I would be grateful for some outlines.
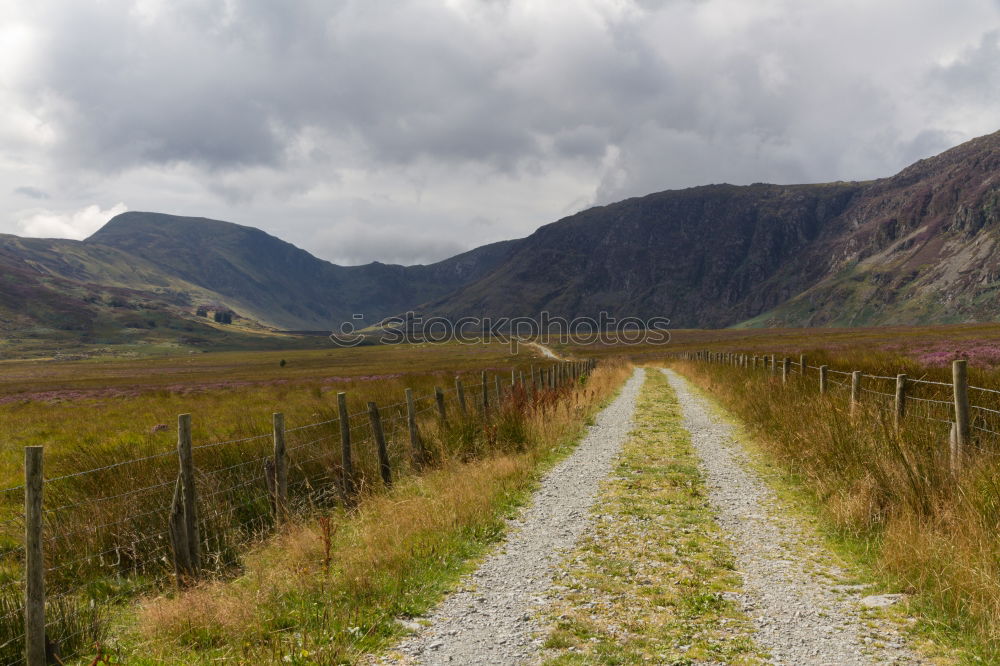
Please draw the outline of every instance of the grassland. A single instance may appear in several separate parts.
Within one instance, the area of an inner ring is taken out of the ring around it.
[[[255,556],[294,562],[295,539],[271,545],[270,555],[247,555],[247,550],[276,529],[265,480],[265,462],[271,454],[271,413],[286,414],[291,511],[303,521],[295,529],[314,536],[317,529],[355,535],[360,543],[390,538],[376,527],[399,530],[400,551],[387,555],[385,585],[377,594],[350,571],[338,585],[355,591],[352,603],[335,612],[356,613],[361,597],[376,606],[407,603],[431,577],[446,577],[494,536],[503,512],[527,491],[539,463],[570,442],[589,413],[612,391],[622,371],[610,369],[586,384],[535,393],[511,388],[511,374],[544,363],[528,354],[512,357],[502,345],[415,345],[326,350],[213,354],[157,359],[62,363],[6,362],[0,392],[2,479],[13,488],[0,494],[0,657],[16,656],[19,615],[20,449],[33,443],[46,445],[46,522],[51,635],[66,655],[128,635],[130,661],[161,643],[167,646],[158,661],[180,649],[191,657],[246,648],[246,635],[224,637],[212,627],[166,635],[168,606],[151,605],[162,619],[135,628],[126,618],[136,596],[162,593],[170,579],[170,547],[164,531],[176,469],[174,422],[178,413],[193,413],[202,544],[210,579],[225,580],[252,569]],[[369,400],[381,405],[396,485],[382,489],[364,406]],[[345,495],[336,392],[347,392],[354,452],[354,480],[361,492],[354,498]],[[422,474],[410,454],[403,403],[403,388],[413,388],[429,474]],[[343,655],[357,632],[339,635],[344,616],[328,627],[329,609],[314,621],[309,641],[331,645],[332,654]],[[251,640],[255,660],[276,650],[296,655],[301,640],[280,634],[262,617],[258,628],[265,638]],[[400,510],[400,503],[426,507],[427,496],[435,503],[426,521],[410,514],[404,526],[383,513]],[[484,419],[479,413],[482,371],[488,371],[492,408]],[[440,422],[432,396],[436,386],[446,389],[448,422]],[[457,376],[465,381],[469,413],[462,417],[452,384]],[[302,588],[301,595],[321,595],[333,585],[326,565],[320,590]],[[505,407],[497,409],[494,377],[500,377]],[[326,531],[326,546],[345,558],[340,537],[335,547]],[[392,631],[380,625],[377,636]]]
[[[224,659],[237,663],[346,663],[385,648],[405,631],[398,621],[425,613],[489,545],[503,536],[505,518],[526,499],[543,471],[571,449],[591,415],[611,398],[628,374],[626,366],[608,365],[599,369],[587,383],[568,390],[561,403],[553,402],[548,406],[516,403],[495,422],[497,436],[477,453],[442,457],[437,468],[427,474],[407,477],[387,492],[370,497],[354,511],[336,510],[291,527],[244,558],[241,576],[231,581],[222,580],[181,593],[144,600],[135,620],[121,623],[123,653],[130,654],[129,663],[209,663]],[[452,429],[426,430],[429,439],[442,443],[455,435]]]
[[[766,457],[780,471],[784,482],[803,493],[826,527],[832,543],[839,551],[865,567],[886,590],[908,593],[908,609],[921,619],[917,631],[958,649],[968,663],[996,663],[1000,658],[1000,544],[996,537],[1000,521],[1000,442],[979,432],[964,468],[955,475],[950,468],[947,423],[950,413],[948,406],[915,401],[899,429],[893,423],[891,400],[872,393],[862,393],[862,404],[851,413],[848,390],[834,383],[828,395],[819,395],[816,375],[793,376],[787,385],[768,371],[743,369],[727,365],[683,361],[672,365],[738,417]],[[912,377],[945,378],[943,369],[924,366],[900,352],[868,350],[849,345],[846,351],[810,350],[814,362],[888,377],[904,371]],[[973,383],[997,388],[996,370],[977,367]],[[924,399],[948,399],[947,386],[922,385]],[[890,381],[870,380],[869,388],[886,392]],[[987,394],[976,401],[996,409],[995,398]],[[763,346],[782,353],[778,341]]]
[[[655,360],[673,352],[701,350],[732,351],[762,354],[780,353],[791,356],[806,353],[815,358],[837,359],[839,366],[856,364],[857,370],[878,363],[886,367],[899,367],[904,363],[913,369],[942,375],[953,358],[967,358],[976,373],[984,373],[1000,366],[1000,323],[932,326],[906,326],[859,328],[672,330],[668,344],[624,344],[614,335],[609,344],[575,344],[552,337],[550,347],[580,356],[626,355],[636,361]]]
[[[428,394],[436,384],[449,389],[459,374],[471,385],[478,384],[481,370],[508,375],[513,368],[527,372],[529,363],[540,362],[529,348],[512,357],[504,345],[452,345],[417,345],[248,352],[225,352],[161,358],[63,362],[11,361],[0,364],[0,488],[18,484],[23,446],[45,445],[47,473],[52,477],[107,463],[108,456],[136,457],[170,449],[175,445],[174,424],[179,413],[192,413],[195,443],[236,439],[270,432],[272,412],[284,412],[289,427],[324,420],[332,416],[338,391],[346,391],[352,412],[361,408],[369,399],[385,405],[401,401],[404,387],[411,387],[419,395]],[[160,424],[168,428],[153,431]]]

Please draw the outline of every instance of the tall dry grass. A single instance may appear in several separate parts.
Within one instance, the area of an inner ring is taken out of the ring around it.
[[[832,385],[828,395],[819,395],[815,371],[804,379],[795,374],[786,386],[771,373],[697,362],[677,362],[674,366],[737,415],[773,459],[810,491],[845,543],[853,544],[884,578],[914,596],[932,626],[943,628],[952,641],[962,642],[972,656],[994,663],[1000,659],[1000,450],[994,440],[979,438],[965,468],[957,475],[950,472],[947,424],[910,414],[898,430],[894,425],[890,400],[864,393],[860,408],[851,415],[848,389]],[[920,368],[908,368],[912,377]]]
[[[129,658],[145,653],[152,663],[202,662],[237,657],[251,663],[278,661],[297,663],[344,663],[384,646],[400,633],[395,619],[423,614],[468,565],[468,560],[504,534],[504,518],[526,497],[546,465],[571,448],[592,415],[616,392],[632,369],[623,363],[604,363],[583,383],[531,399],[519,392],[486,422],[475,425],[460,419],[424,428],[437,460],[434,470],[406,478],[387,492],[371,494],[354,511],[333,510],[290,527],[245,558],[245,574],[233,581],[217,581],[171,596],[152,598],[142,604]]]

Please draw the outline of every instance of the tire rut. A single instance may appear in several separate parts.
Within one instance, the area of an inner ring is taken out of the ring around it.
[[[757,628],[755,640],[770,652],[772,664],[820,664],[853,665],[894,663],[917,664],[925,663],[905,647],[902,637],[889,622],[874,622],[871,628],[861,616],[860,596],[848,586],[838,586],[830,581],[842,573],[825,563],[827,550],[794,519],[772,510],[775,496],[766,484],[747,466],[748,456],[735,440],[732,427],[712,412],[706,400],[692,392],[686,381],[673,371],[663,370],[679,399],[685,424],[706,476],[710,502],[716,511],[719,524],[728,533],[747,592],[740,600],[745,612],[753,618]]]
[[[574,451],[546,475],[528,507],[512,522],[509,536],[492,555],[425,619],[429,623],[401,642],[393,653],[376,661],[381,664],[518,664],[530,661],[539,652],[541,639],[536,636],[542,628],[532,614],[542,601],[565,551],[572,547],[591,521],[590,509],[597,496],[600,481],[608,475],[631,427],[638,395],[644,380],[644,370],[638,368],[627,381],[616,399],[602,411]]]

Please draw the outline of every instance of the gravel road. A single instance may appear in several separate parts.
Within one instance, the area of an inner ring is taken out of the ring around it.
[[[543,601],[542,595],[551,584],[554,572],[565,551],[571,548],[590,521],[589,510],[597,495],[600,481],[609,474],[614,460],[631,428],[637,397],[644,379],[644,370],[637,370],[626,383],[617,398],[597,416],[596,421],[572,454],[553,468],[543,480],[531,503],[511,525],[511,533],[499,550],[487,558],[475,573],[463,580],[458,591],[450,596],[426,618],[430,622],[396,647],[396,653],[383,658],[377,663],[430,664],[521,664],[532,659],[539,649],[540,639],[533,634],[541,629],[532,616],[533,607]]]
[[[897,663],[918,664],[923,662],[904,647],[902,639],[888,622],[873,622],[870,627],[860,617],[862,606],[892,601],[885,596],[861,598],[859,590],[833,582],[840,573],[828,563],[823,546],[801,524],[773,509],[774,494],[748,466],[744,450],[735,442],[731,426],[712,412],[705,400],[691,391],[685,380],[671,370],[664,370],[682,408],[684,426],[690,431],[692,444],[702,461],[710,501],[724,530],[729,534],[738,569],[744,577],[746,593],[739,601],[757,625],[756,641],[770,652],[773,664],[829,664],[844,665]]]

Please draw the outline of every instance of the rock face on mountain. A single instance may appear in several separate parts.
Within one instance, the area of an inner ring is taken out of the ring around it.
[[[935,157],[917,162],[895,176],[868,184],[855,202],[829,225],[809,255],[809,262],[822,267],[822,278],[751,323],[767,325],[844,325],[996,321],[1000,313],[1000,132],[972,140]]]
[[[712,327],[736,325],[862,325],[995,320],[1000,312],[1000,251],[1000,131],[912,165],[893,177],[870,182],[788,186],[754,185],[742,187],[719,185],[663,192],[588,210],[543,227],[520,243],[495,272],[423,307],[427,315],[535,315],[544,310],[565,316],[593,315],[602,309],[616,316],[669,316],[674,327]]]
[[[424,308],[428,313],[443,316],[479,315],[510,316],[537,314],[544,310],[567,317],[593,315],[603,310],[617,316],[666,317],[683,326],[716,327],[739,322],[778,305],[814,283],[822,275],[814,265],[797,260],[829,223],[858,199],[862,185],[848,184],[790,186],[756,185],[745,187],[718,185],[655,194],[589,210],[543,227],[519,244],[508,260],[491,274]]]

